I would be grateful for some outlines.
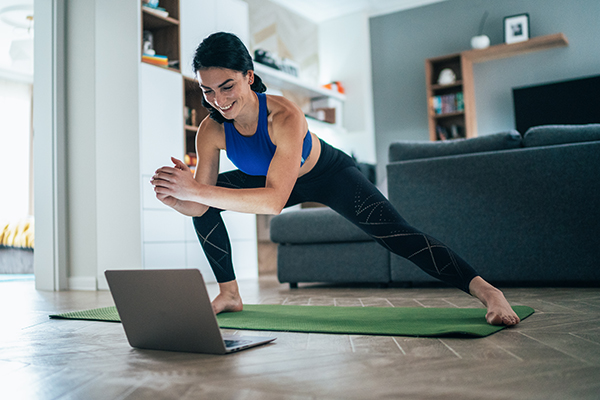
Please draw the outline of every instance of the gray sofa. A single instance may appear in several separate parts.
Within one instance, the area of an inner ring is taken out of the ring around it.
[[[516,130],[471,139],[440,142],[400,142],[390,145],[388,169],[388,198],[410,224],[446,243],[471,264],[486,279],[497,284],[574,285],[597,285],[600,281],[600,270],[597,259],[600,245],[600,124],[532,127],[522,138]],[[390,253],[375,243],[364,233],[328,208],[284,212],[271,220],[271,239],[278,244],[278,279],[295,287],[298,282],[366,282],[411,284],[437,281],[406,260]]]

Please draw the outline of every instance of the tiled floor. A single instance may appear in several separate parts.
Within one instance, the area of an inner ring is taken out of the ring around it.
[[[108,292],[37,292],[32,281],[0,282],[0,297],[3,320],[0,335],[0,399],[9,399],[363,399],[600,399],[600,288],[566,288],[504,289],[512,305],[529,305],[537,312],[517,326],[482,339],[446,339],[255,332],[239,332],[245,334],[274,335],[279,338],[274,344],[225,356],[135,350],[129,347],[120,324],[82,321],[48,320],[51,313],[113,305]],[[242,296],[247,303],[274,303],[315,305],[401,307],[467,307],[480,306],[475,300],[457,290],[443,288],[395,289],[302,286],[294,291],[267,276],[258,282],[242,282]],[[210,285],[211,294],[216,295],[217,286]]]

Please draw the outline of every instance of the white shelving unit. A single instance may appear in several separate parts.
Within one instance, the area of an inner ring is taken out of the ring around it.
[[[254,65],[255,71],[268,86],[272,86],[280,90],[293,92],[299,96],[309,98],[329,97],[344,102],[346,98],[343,94],[308,83],[299,78],[259,63],[255,61]]]
[[[312,108],[311,101],[315,99],[328,99],[328,107],[332,107],[336,109],[336,123],[332,124],[308,118],[309,127],[312,131],[319,132],[335,142],[334,136],[338,133],[346,132],[343,126],[343,110],[346,97],[344,94],[315,85],[304,81],[297,77],[275,69],[260,63],[254,62],[255,71],[261,78],[268,88],[277,90],[294,102],[307,114]]]

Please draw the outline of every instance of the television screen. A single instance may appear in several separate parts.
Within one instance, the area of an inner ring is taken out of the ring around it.
[[[515,119],[515,127],[523,136],[530,127],[541,125],[556,124],[577,124],[600,123],[600,75],[571,80],[517,88],[512,88]]]

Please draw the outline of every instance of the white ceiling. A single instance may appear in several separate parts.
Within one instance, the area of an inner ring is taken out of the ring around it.
[[[382,15],[417,7],[448,0],[270,0],[314,22],[319,23],[334,18],[357,12],[365,12],[370,16]]]

